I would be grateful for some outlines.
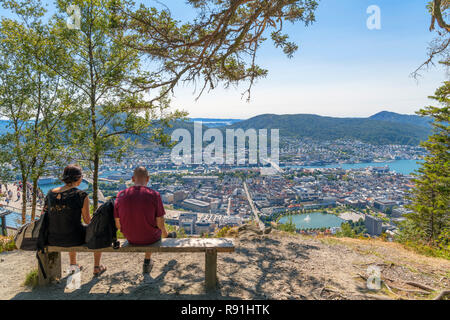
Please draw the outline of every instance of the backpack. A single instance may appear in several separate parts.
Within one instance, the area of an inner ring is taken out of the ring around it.
[[[21,250],[28,251],[36,251],[43,250],[46,244],[47,224],[47,215],[45,211],[39,219],[31,222],[22,226],[17,232],[14,238],[15,243],[17,248]]]
[[[109,247],[113,246],[116,250],[121,244],[117,241],[117,228],[115,224],[114,215],[114,208],[115,198],[112,198],[103,204],[96,210],[90,223],[87,227],[86,232],[85,245],[90,249],[100,249]]]
[[[47,277],[43,264],[39,255],[39,251],[43,253],[45,252],[45,246],[47,245],[48,229],[48,219],[47,213],[45,210],[41,215],[39,219],[24,225],[19,229],[14,238],[15,244],[18,249],[26,251],[36,251],[36,257],[38,261],[38,266],[41,271],[44,278],[46,279]]]

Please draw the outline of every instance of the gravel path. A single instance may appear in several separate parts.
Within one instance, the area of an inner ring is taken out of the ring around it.
[[[450,286],[449,278],[450,261],[446,260],[421,256],[404,249],[398,244],[350,239],[316,238],[294,236],[279,232],[274,232],[268,235],[257,235],[249,229],[240,233],[236,243],[236,252],[218,254],[218,274],[220,286],[216,292],[208,294],[204,292],[204,254],[154,254],[155,264],[150,276],[144,277],[141,273],[143,254],[130,254],[110,253],[104,254],[102,262],[109,270],[98,279],[92,279],[93,259],[92,254],[79,254],[79,263],[84,266],[81,289],[73,291],[66,289],[67,273],[63,274],[61,281],[44,288],[37,288],[33,290],[22,285],[27,273],[35,267],[35,254],[31,252],[23,252],[17,251],[0,254],[0,299],[355,299],[398,298],[409,299],[432,298],[436,294],[422,295],[412,291],[416,288],[405,285],[405,281],[415,281],[435,288],[439,291]],[[391,293],[384,289],[377,291],[368,290],[366,284],[360,275],[367,275],[367,267],[375,263],[382,272],[382,277],[393,280],[392,286],[403,287],[407,291],[395,291]],[[68,253],[63,255],[63,271],[68,267]]]

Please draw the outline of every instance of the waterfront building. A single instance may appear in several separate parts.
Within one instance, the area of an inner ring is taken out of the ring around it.
[[[371,236],[377,236],[381,235],[382,231],[382,220],[372,216],[368,215],[366,215],[365,222],[365,226]]]

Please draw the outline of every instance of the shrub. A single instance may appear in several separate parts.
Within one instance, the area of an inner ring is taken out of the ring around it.
[[[188,237],[184,229],[185,228],[178,228],[174,226],[166,224],[165,225],[166,229],[168,233],[172,232],[176,232],[177,236],[177,238],[186,238]]]
[[[11,251],[16,249],[16,248],[13,237],[8,237],[0,236],[0,253],[6,251]]]
[[[231,227],[227,226],[224,227],[218,231],[217,232],[215,236],[216,238],[220,238],[225,237],[228,233],[230,231]]]
[[[33,269],[27,274],[25,280],[23,284],[24,286],[28,286],[34,288],[38,285],[38,271],[37,269]]]
[[[278,229],[287,232],[292,233],[296,232],[297,229],[295,223],[293,222],[293,218],[291,215],[289,218],[288,216],[288,221],[284,224],[279,225]]]
[[[355,238],[356,236],[356,234],[349,223],[343,223],[340,229],[336,234],[337,237],[344,237]]]

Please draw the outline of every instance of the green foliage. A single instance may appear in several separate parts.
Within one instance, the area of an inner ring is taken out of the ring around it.
[[[355,235],[361,235],[367,233],[367,229],[366,229],[364,220],[362,219],[361,219],[357,222],[349,221],[345,224],[348,224],[351,228],[354,231]]]
[[[0,236],[0,253],[3,252],[8,251],[12,251],[16,249],[15,243],[13,238],[12,237],[8,237]]]
[[[353,230],[352,226],[348,223],[343,223],[340,228],[340,229],[336,234],[337,237],[341,237],[356,238],[356,234],[355,230]]]
[[[176,232],[177,236],[177,238],[186,238],[188,237],[184,229],[185,228],[178,228],[172,225],[165,224],[166,229],[168,233],[172,232]]]
[[[118,230],[117,233],[117,239],[126,239],[126,238],[120,230]]]
[[[221,238],[226,237],[226,236],[231,229],[231,227],[230,226],[226,226],[220,229],[220,230],[216,232],[215,237],[217,238]]]
[[[76,111],[64,118],[64,127],[72,129],[67,131],[65,138],[73,154],[80,155],[78,161],[92,172],[93,186],[93,206],[95,211],[98,205],[98,176],[101,157],[108,151],[118,162],[123,155],[131,150],[137,143],[136,137],[148,134],[151,140],[163,144],[168,144],[170,139],[163,129],[168,121],[181,117],[184,113],[177,111],[169,112],[170,102],[168,94],[153,102],[149,102],[140,86],[150,85],[153,80],[145,70],[138,51],[122,42],[123,32],[111,30],[111,21],[117,18],[116,9],[109,0],[90,1],[78,0],[58,0],[56,3],[57,11],[50,23],[50,37],[55,39],[56,44],[53,51],[54,59],[58,61],[58,68],[52,68],[64,81],[73,85],[79,95]],[[69,5],[77,5],[81,11],[80,24],[79,29],[68,29],[67,24],[67,15],[66,10]],[[132,2],[116,0],[116,5],[128,11],[132,6]],[[154,120],[163,126],[151,128]]]
[[[444,107],[436,107],[430,106],[418,112],[423,116],[429,116],[434,120],[433,125],[433,133],[426,142],[421,145],[426,148],[428,153],[423,164],[416,174],[414,181],[416,187],[412,190],[410,198],[412,202],[409,207],[413,212],[406,215],[408,222],[401,230],[403,239],[411,240],[431,246],[440,246],[441,242],[445,240],[441,235],[449,233],[450,225],[450,121],[450,113],[449,108],[450,82],[446,82],[443,86],[437,90],[433,98]]]
[[[24,286],[28,286],[33,288],[37,287],[38,283],[38,270],[36,269],[34,269],[28,273],[27,274],[25,280],[23,284]]]
[[[154,83],[146,87],[155,88],[167,87],[170,91],[180,82],[195,82],[201,89],[199,96],[206,90],[216,88],[220,81],[226,86],[235,85],[247,80],[250,84],[248,95],[255,80],[266,76],[268,71],[255,64],[256,52],[267,39],[265,35],[269,35],[275,47],[280,49],[290,58],[298,48],[283,31],[286,22],[302,22],[307,26],[316,20],[314,13],[318,5],[316,0],[274,1],[254,1],[190,0],[185,3],[196,9],[196,16],[190,21],[184,23],[175,19],[168,9],[159,10],[141,5],[138,10],[131,12],[123,5],[116,5],[118,13],[114,19],[115,30],[125,33],[124,41],[137,48],[159,67],[155,71]]]
[[[426,139],[430,132],[429,128],[418,125],[405,123],[401,124],[397,123],[368,119],[321,117],[323,116],[301,114],[293,115],[281,115],[267,114],[254,117],[250,119],[228,126],[227,128],[241,128],[245,130],[252,128],[257,129],[280,129],[280,136],[297,139],[307,137],[317,140],[355,139],[360,141],[377,145],[390,144],[417,145]]]
[[[291,216],[289,216],[287,222],[278,226],[278,229],[287,232],[292,233],[296,232],[297,229],[295,224],[293,221],[293,217]]]
[[[436,242],[430,243],[424,240],[427,236],[423,229],[417,228],[416,224],[410,219],[408,219],[399,223],[400,232],[395,236],[395,241],[401,243],[407,247],[417,252],[428,256],[445,258],[450,260],[450,233],[448,229],[442,232]]]
[[[45,11],[38,1],[2,1],[3,6],[19,16],[17,20],[2,18],[0,25],[0,117],[9,119],[9,131],[0,137],[0,163],[12,163],[16,175],[18,173],[24,183],[31,180],[36,188],[39,177],[46,173],[45,169],[49,162],[56,164],[65,157],[61,146],[61,130],[60,123],[62,118],[71,112],[72,96],[71,87],[63,84],[55,73],[47,67],[43,60],[56,67],[57,63],[51,56],[51,51],[54,44],[45,27],[41,22],[41,18]],[[22,222],[25,222],[26,203],[24,195],[22,206]],[[32,214],[34,216],[36,206],[33,203]],[[37,193],[33,192],[34,200]]]

